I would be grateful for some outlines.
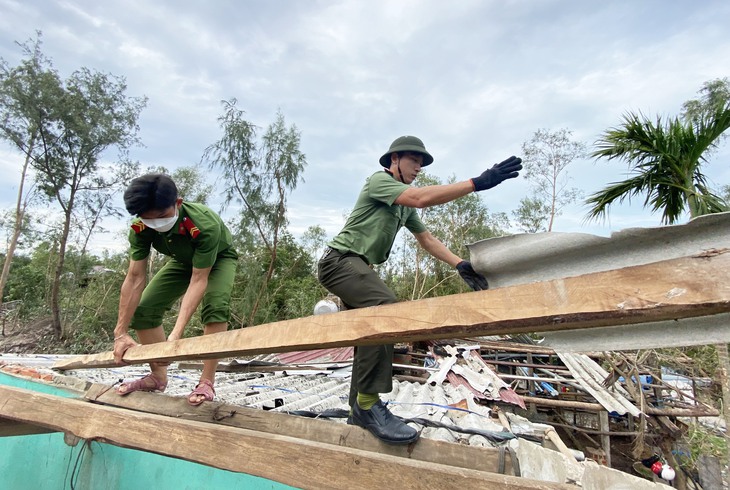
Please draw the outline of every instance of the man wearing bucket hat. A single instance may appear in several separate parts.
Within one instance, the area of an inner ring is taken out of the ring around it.
[[[462,278],[474,290],[488,289],[486,278],[474,270],[470,263],[454,254],[441,242],[427,231],[415,209],[446,203],[468,194],[492,188],[505,180],[517,177],[522,168],[521,159],[513,156],[471,179],[451,184],[420,187],[410,187],[422,168],[431,164],[434,160],[421,140],[414,136],[402,136],[393,141],[388,150],[379,160],[385,171],[376,172],[368,178],[343,229],[329,244],[318,264],[318,278],[323,286],[341,299],[343,307],[350,309],[395,303],[397,298],[370,266],[387,261],[398,230],[404,226],[414,235],[420,246],[436,258],[456,268]],[[352,374],[349,403],[352,408],[348,423],[364,427],[380,440],[392,444],[408,444],[418,440],[419,432],[390,413],[378,395],[392,391],[393,345],[356,346]]]

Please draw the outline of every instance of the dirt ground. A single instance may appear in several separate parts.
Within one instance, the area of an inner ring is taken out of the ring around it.
[[[25,325],[9,320],[5,322],[4,327],[0,336],[0,353],[13,353],[17,354],[42,353],[47,349],[47,346],[52,344],[55,337],[52,326],[51,318],[47,317],[36,321],[30,324]]]

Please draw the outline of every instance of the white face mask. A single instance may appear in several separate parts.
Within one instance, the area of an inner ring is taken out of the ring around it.
[[[146,226],[155,230],[159,232],[166,232],[172,229],[178,218],[178,212],[176,207],[175,214],[173,217],[165,218],[150,219],[140,218],[140,219]]]

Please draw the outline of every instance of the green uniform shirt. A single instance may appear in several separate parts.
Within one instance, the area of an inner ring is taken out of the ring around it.
[[[365,257],[369,264],[380,264],[387,260],[397,233],[404,226],[414,234],[426,231],[425,225],[421,222],[416,209],[393,204],[399,195],[410,187],[398,181],[385,171],[379,171],[368,178],[343,229],[328,245],[332,248],[345,252],[351,252]]]
[[[218,214],[206,206],[201,204],[184,202],[180,205],[178,220],[169,232],[159,232],[145,226],[138,218],[132,224],[132,229],[129,234],[130,256],[132,260],[142,260],[148,257],[151,247],[183,264],[201,269],[213,266],[219,257],[238,258],[232,246],[232,238],[230,232]]]

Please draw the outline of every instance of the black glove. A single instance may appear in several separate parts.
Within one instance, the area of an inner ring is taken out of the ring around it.
[[[640,460],[644,466],[648,468],[651,468],[653,464],[661,459],[659,455],[655,454],[650,457],[645,459]]]
[[[504,181],[508,179],[515,178],[519,175],[518,171],[522,169],[522,159],[511,155],[511,157],[495,165],[491,168],[485,171],[479,176],[471,179],[476,192],[492,188]]]
[[[456,268],[462,278],[474,291],[485,290],[489,289],[488,283],[485,277],[475,271],[469,261],[461,261],[456,266]]]

